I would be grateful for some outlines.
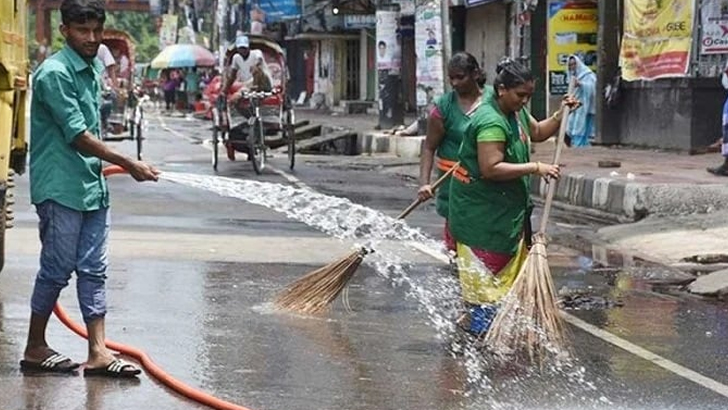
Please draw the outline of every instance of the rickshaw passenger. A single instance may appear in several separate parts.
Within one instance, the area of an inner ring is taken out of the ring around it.
[[[101,123],[102,135],[105,135],[109,126],[108,121],[112,112],[117,99],[116,93],[118,88],[116,69],[116,61],[108,47],[102,43],[98,47],[96,58],[100,60],[103,68],[102,75],[102,79],[104,88],[104,92],[102,96],[102,103],[99,110]]]
[[[226,94],[233,82],[237,80],[243,84],[242,90],[249,90],[256,86],[259,88],[259,81],[257,85],[253,73],[259,69],[266,78],[268,82],[272,84],[270,72],[261,50],[251,50],[248,36],[241,35],[236,38],[236,46],[237,52],[232,58],[230,75],[224,88]]]

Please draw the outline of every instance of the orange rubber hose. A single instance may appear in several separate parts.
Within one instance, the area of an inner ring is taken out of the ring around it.
[[[168,374],[160,367],[143,351],[137,348],[106,339],[105,342],[106,347],[136,359],[149,374],[165,386],[187,398],[199,403],[218,410],[250,410],[250,409],[228,402],[191,387]],[[78,335],[87,339],[88,335],[86,329],[71,319],[59,303],[56,303],[53,311],[56,316],[65,326]],[[121,167],[115,165],[104,168],[103,173],[106,176],[127,172]]]

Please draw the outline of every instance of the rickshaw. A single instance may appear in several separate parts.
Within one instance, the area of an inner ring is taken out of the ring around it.
[[[111,112],[102,129],[102,139],[115,141],[128,139],[136,141],[137,159],[142,160],[142,128],[144,117],[141,101],[144,99],[142,90],[135,86],[134,78],[135,56],[135,48],[134,41],[129,34],[121,30],[105,29],[103,34],[102,43],[106,45],[115,57],[118,69],[117,78],[119,86],[116,95],[112,96],[111,90],[104,90],[103,96],[104,102],[111,105]],[[120,62],[117,56],[126,56],[128,63],[125,72],[121,72]]]
[[[295,165],[295,116],[292,104],[287,96],[288,71],[284,51],[279,44],[263,36],[249,35],[251,50],[261,50],[269,69],[272,81],[272,91],[245,91],[239,101],[229,105],[227,97],[220,92],[223,84],[223,77],[217,76],[204,91],[208,100],[215,103],[211,107],[212,129],[212,165],[214,170],[218,169],[219,150],[221,145],[226,148],[228,159],[235,160],[235,152],[246,153],[256,173],[260,175],[265,167],[267,149],[271,149],[287,145],[289,168],[293,169]],[[230,48],[226,56],[226,68],[236,51]],[[232,94],[239,91],[242,85],[235,82],[228,93]],[[247,120],[241,112],[247,112],[250,116]]]

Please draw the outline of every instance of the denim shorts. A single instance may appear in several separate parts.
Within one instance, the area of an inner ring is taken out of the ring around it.
[[[107,245],[110,222],[108,207],[93,211],[77,211],[50,200],[35,205],[40,220],[39,227],[41,244],[40,269],[37,275],[31,301],[31,308],[33,313],[44,317],[49,316],[62,289],[67,286],[73,272],[77,273],[77,296],[83,319],[87,323],[96,318],[104,317],[106,313],[106,294],[105,285],[108,260],[107,255]]]

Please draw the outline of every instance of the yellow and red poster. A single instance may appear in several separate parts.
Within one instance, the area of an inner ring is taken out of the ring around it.
[[[626,81],[649,80],[666,77],[684,77],[688,70],[692,41],[695,0],[624,0],[624,35],[622,41],[620,56],[620,64],[622,68],[622,76]]]
[[[596,72],[597,58],[597,45],[598,11],[596,2],[588,1],[551,1],[548,6],[548,32],[548,62],[549,90],[551,95],[562,95],[568,91],[567,76],[568,57],[572,55],[577,56],[588,66]]]

